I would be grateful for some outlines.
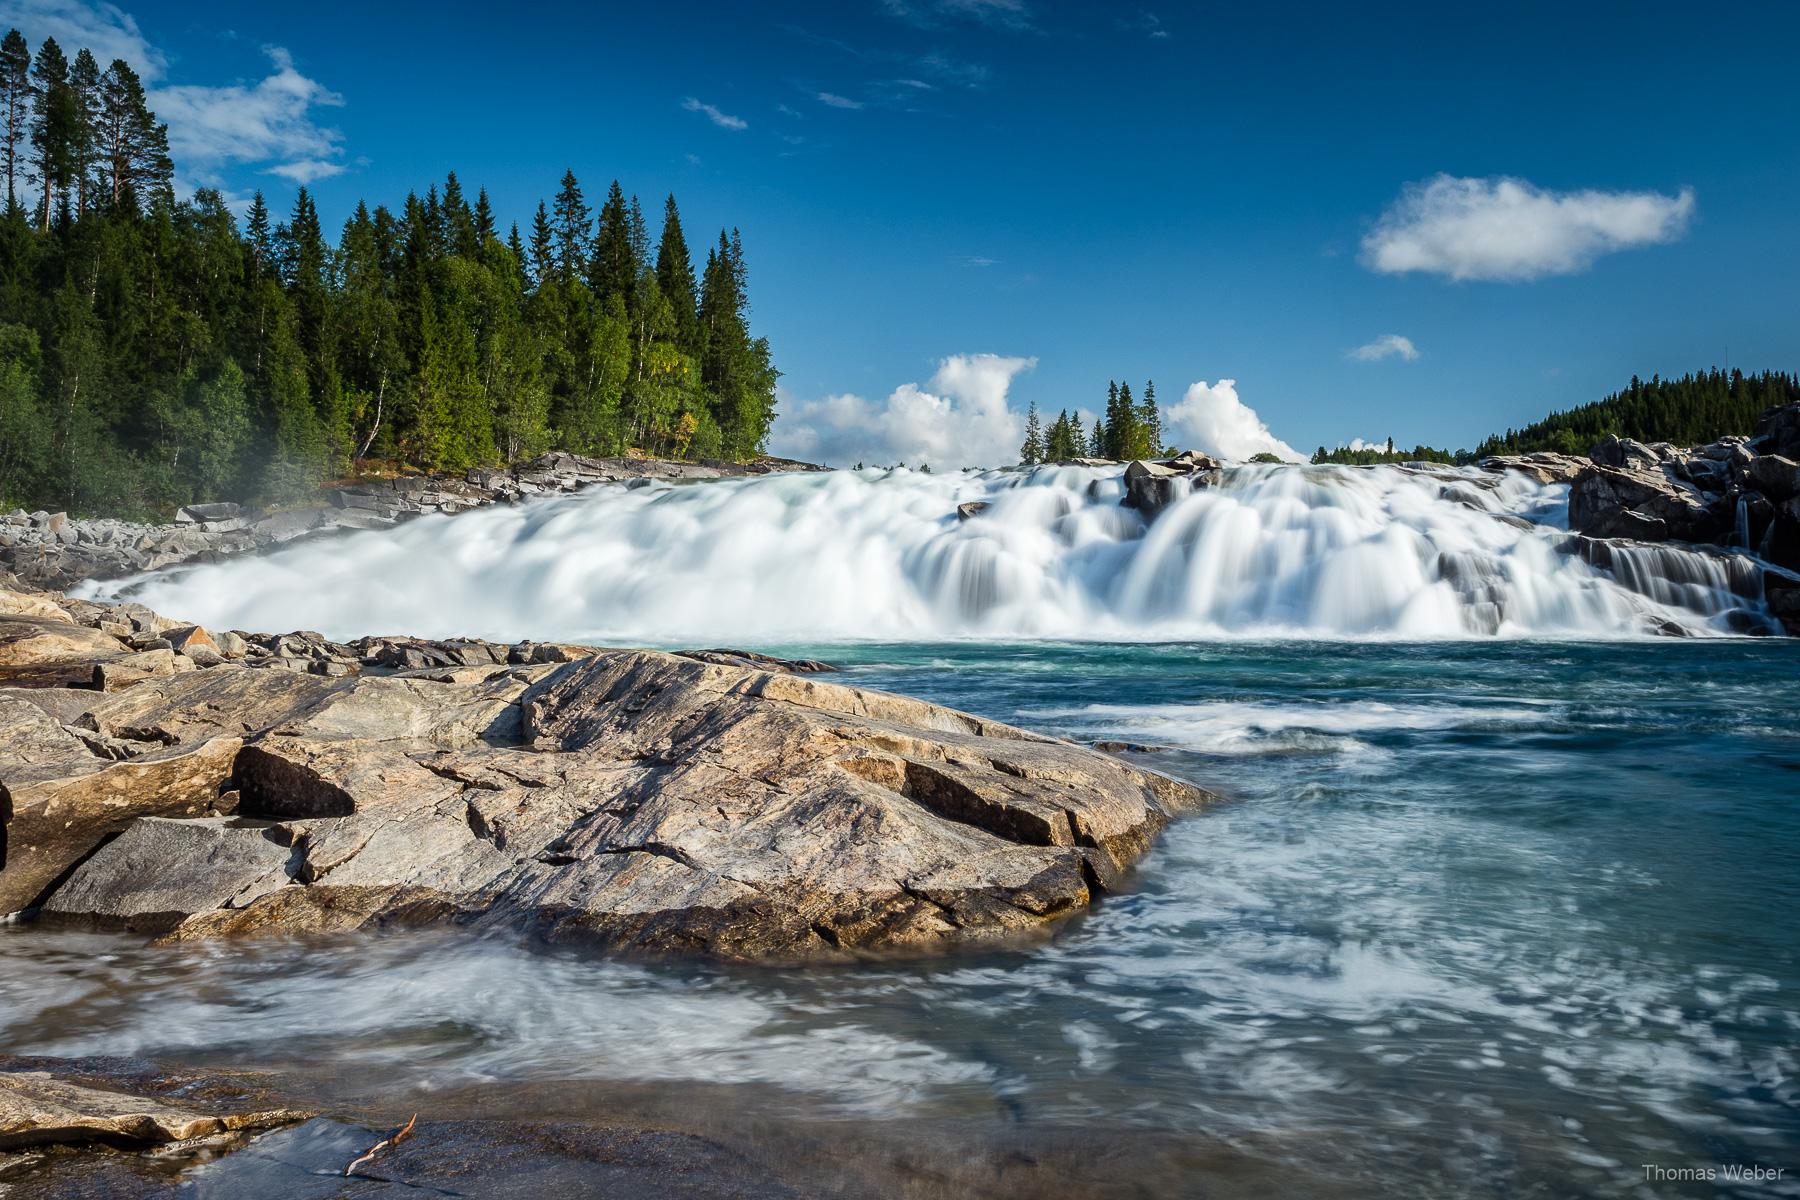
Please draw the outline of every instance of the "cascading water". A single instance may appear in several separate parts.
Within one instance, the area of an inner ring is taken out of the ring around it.
[[[1165,507],[1152,522],[1120,503],[1125,487],[1120,469],[1067,467],[938,475],[899,470],[779,475],[692,485],[594,489],[579,496],[415,521],[402,527],[298,544],[276,553],[90,586],[90,594],[134,599],[209,625],[263,630],[314,629],[339,638],[375,633],[696,644],[703,641],[773,644],[841,639],[1036,638],[1157,641],[1229,636],[1454,638],[1487,635],[1621,637],[1677,626],[1690,632],[1726,632],[1758,623],[1760,576],[1746,561],[1670,548],[1601,555],[1570,552],[1565,487],[1473,471],[1243,466]],[[964,519],[958,505],[986,504]]]

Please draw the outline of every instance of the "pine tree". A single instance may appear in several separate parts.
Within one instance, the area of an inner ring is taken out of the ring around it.
[[[1026,422],[1026,436],[1020,452],[1022,465],[1034,466],[1044,461],[1045,455],[1044,437],[1041,422],[1035,401],[1029,404]]]
[[[169,194],[173,167],[168,154],[166,125],[159,124],[147,107],[145,91],[138,76],[124,60],[114,60],[100,80],[95,120],[97,165],[110,206],[116,209],[130,197],[141,202]]]
[[[69,161],[69,182],[75,193],[74,212],[83,216],[89,209],[90,188],[94,178],[98,125],[101,108],[101,77],[97,63],[89,50],[82,48],[69,69],[70,101],[73,115]]]
[[[18,192],[26,170],[22,149],[29,133],[32,95],[31,56],[28,43],[16,28],[10,30],[0,42],[0,159],[4,162],[7,190],[7,213],[12,213],[19,208]]]
[[[1091,437],[1088,442],[1088,456],[1098,458],[1105,457],[1104,450],[1105,446],[1106,432],[1100,419],[1096,417]]]
[[[68,85],[68,62],[54,39],[45,39],[32,68],[34,88],[31,137],[36,156],[35,179],[40,189],[40,230],[48,232],[59,194],[68,177],[76,132],[77,119],[73,96]]]

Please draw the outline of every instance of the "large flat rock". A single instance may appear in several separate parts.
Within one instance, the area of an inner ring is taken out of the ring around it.
[[[830,682],[805,665],[730,652],[683,655],[631,650],[372,640],[351,648],[302,633],[247,639],[248,665],[161,648],[185,664],[173,672],[126,679],[117,692],[0,689],[1,796],[0,911],[26,910],[63,924],[135,930],[179,939],[439,924],[513,928],[628,952],[691,951],[736,958],[789,958],[863,950],[929,951],[1037,932],[1119,886],[1171,816],[1206,803],[1210,794],[1083,747],[914,699]],[[138,611],[133,626],[160,637],[177,623]],[[84,625],[35,615],[17,617],[90,633]]]

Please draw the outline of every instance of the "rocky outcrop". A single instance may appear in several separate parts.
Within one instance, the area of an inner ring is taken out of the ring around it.
[[[257,1110],[217,1103],[195,1104],[191,1098],[176,1100],[147,1088],[130,1092],[71,1079],[65,1072],[30,1068],[39,1064],[26,1060],[0,1061],[0,1154],[47,1147],[102,1145],[125,1148],[149,1147],[283,1125],[304,1119],[305,1114],[284,1108]]]
[[[1222,464],[1204,454],[1189,450],[1169,460],[1135,460],[1128,464],[1124,475],[1126,494],[1121,502],[1124,506],[1138,509],[1148,520],[1187,493],[1217,480]]]
[[[1779,569],[1763,573],[1768,605],[1790,633],[1800,634],[1800,614],[1795,613],[1787,573],[1800,569],[1800,404],[1765,411],[1750,438],[1730,436],[1692,450],[1608,436],[1593,448],[1590,461],[1572,481],[1569,499],[1570,529],[1589,537],[1654,542],[1670,541],[1717,545],[1750,554]]]
[[[1495,472],[1512,471],[1524,474],[1542,484],[1565,483],[1570,482],[1591,464],[1588,459],[1551,452],[1536,452],[1522,455],[1491,456],[1480,460],[1478,464],[1482,469]]]
[[[800,957],[869,948],[923,951],[1037,931],[1119,885],[1169,817],[1207,802],[1207,793],[1085,748],[916,700],[824,681],[818,663],[790,663],[733,650],[674,654],[555,645],[367,639],[345,647],[302,632],[278,637],[185,636],[161,651],[187,665],[108,692],[57,687],[0,690],[0,786],[7,839],[0,865],[0,912],[27,908],[43,920],[189,938],[429,924],[500,926],[632,952],[693,951],[738,958]],[[72,628],[156,628],[157,616],[52,597]],[[106,633],[123,658],[133,634]]]
[[[158,525],[107,519],[74,519],[62,513],[38,512],[0,515],[0,567],[31,586],[62,589],[84,580],[114,578],[191,561],[213,561],[332,531],[387,527],[425,514],[457,512],[494,503],[514,503],[535,497],[575,491],[596,484],[662,480],[676,482],[822,468],[792,460],[763,458],[742,464],[709,460],[688,462],[627,458],[593,459],[555,451],[517,468],[471,470],[463,476],[409,476],[330,489],[314,504],[275,511],[250,510],[231,503],[196,504],[180,510],[173,524]]]

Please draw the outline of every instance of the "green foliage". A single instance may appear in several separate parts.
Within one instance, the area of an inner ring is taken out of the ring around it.
[[[723,232],[697,279],[675,199],[668,196],[656,245],[637,201],[612,182],[596,220],[572,171],[530,224],[530,236],[501,239],[485,190],[472,203],[455,173],[393,210],[360,204],[333,241],[307,188],[282,220],[258,193],[240,225],[215,191],[176,201],[166,137],[131,66],[44,44],[35,56],[17,30],[0,42],[0,165],[8,197],[0,222],[0,504],[143,515],[202,500],[296,500],[364,460],[451,472],[528,458],[548,449],[742,459],[761,453],[774,417],[776,372],[767,342],[751,330],[744,248],[736,230]]]
[[[1248,461],[1252,463],[1263,464],[1281,464],[1285,461],[1277,455],[1266,451],[1253,454]]]
[[[1596,442],[1608,435],[1687,446],[1707,443],[1727,434],[1749,434],[1759,414],[1768,408],[1800,401],[1800,375],[1770,372],[1747,376],[1736,369],[1728,374],[1716,369],[1667,381],[1654,376],[1647,382],[1634,377],[1626,388],[1599,401],[1551,415],[1542,421],[1483,440],[1469,458],[1548,451],[1585,456]]]
[[[1396,447],[1390,437],[1385,446],[1339,447],[1328,450],[1321,445],[1310,460],[1313,464],[1354,465],[1360,466],[1414,462],[1456,463],[1463,460],[1457,454],[1421,445],[1408,450]]]

